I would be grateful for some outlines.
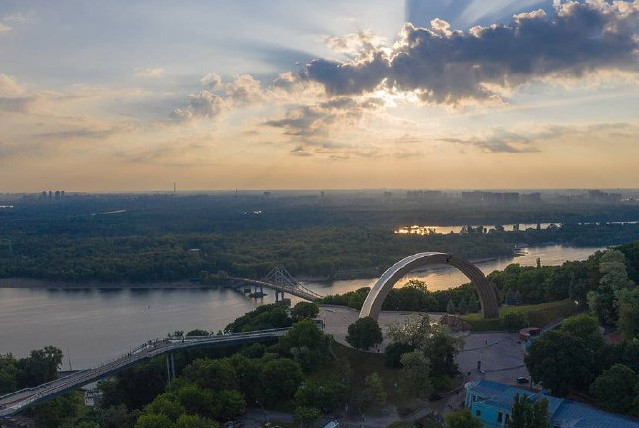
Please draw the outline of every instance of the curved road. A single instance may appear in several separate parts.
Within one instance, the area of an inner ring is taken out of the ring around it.
[[[35,404],[46,401],[58,395],[96,381],[133,365],[165,353],[198,347],[211,347],[227,345],[237,345],[247,343],[253,343],[272,340],[285,334],[289,328],[283,328],[247,333],[200,337],[187,337],[183,339],[169,339],[149,341],[130,352],[118,358],[92,369],[82,370],[36,387],[25,389],[0,397],[0,418],[12,415]]]

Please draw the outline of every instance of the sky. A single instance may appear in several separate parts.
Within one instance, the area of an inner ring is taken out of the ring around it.
[[[175,1],[171,0],[0,0],[0,192],[32,192],[58,190],[90,192],[171,190],[175,181],[178,190],[397,188],[417,189],[592,188],[639,188],[639,1],[423,0],[312,1],[304,0]]]

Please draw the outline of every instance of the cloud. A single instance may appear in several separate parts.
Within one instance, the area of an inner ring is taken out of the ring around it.
[[[400,40],[390,49],[370,46],[367,53],[354,60],[346,62],[317,59],[307,64],[301,74],[302,78],[322,84],[329,95],[359,95],[379,89],[415,93],[422,101],[437,104],[456,104],[466,99],[481,100],[499,98],[512,89],[536,79],[551,76],[581,77],[593,71],[610,70],[637,71],[639,0],[608,3],[601,0],[594,0],[586,3],[571,2],[554,4],[555,11],[552,17],[541,11],[515,15],[509,25],[476,26],[465,32],[451,29],[447,22],[437,19],[432,21],[429,28],[417,27],[409,23],[404,26]]]
[[[98,139],[102,140],[127,130],[131,130],[131,127],[113,127],[115,128],[102,129],[84,128],[80,128],[62,131],[56,131],[33,134],[30,136],[35,139],[56,140],[61,140],[65,141],[75,139]]]
[[[25,87],[23,86],[12,76],[4,74],[0,74],[0,111],[17,112],[27,112],[32,105],[37,101],[37,97],[33,94],[29,94]]]
[[[250,75],[246,74],[238,76],[230,82],[224,83],[220,77],[213,73],[208,73],[199,80],[203,84],[209,86],[209,89],[204,90],[199,93],[190,95],[190,105],[184,108],[178,108],[173,111],[171,116],[174,120],[183,121],[200,118],[215,118],[234,107],[245,106],[262,102],[264,97],[264,92],[260,82]]]
[[[239,76],[229,83],[225,85],[225,93],[228,99],[232,100],[236,105],[245,105],[255,103],[261,101],[262,97],[262,90],[260,82],[255,79],[250,75],[245,74]]]
[[[342,53],[352,57],[357,57],[368,52],[379,49],[387,45],[386,39],[376,36],[369,30],[363,30],[357,33],[351,33],[344,36],[325,36],[324,41],[328,48],[336,52]]]
[[[633,138],[638,130],[636,125],[625,123],[597,123],[584,126],[571,126],[551,124],[539,125],[532,129],[515,131],[507,130],[503,128],[496,128],[470,136],[455,136],[440,138],[436,141],[474,146],[483,152],[492,153],[534,153],[540,151],[539,146],[542,142],[570,137],[578,137],[584,141],[590,139],[596,134],[601,141],[623,138]]]
[[[216,94],[208,90],[204,90],[197,94],[192,94],[190,97],[190,105],[186,109],[178,108],[174,110],[171,116],[173,118],[182,121],[189,120],[193,118],[214,118],[223,112],[225,108],[225,103],[223,98]]]
[[[333,157],[344,154],[370,157],[374,151],[368,148],[364,149],[357,147],[352,143],[341,142],[345,138],[336,138],[357,128],[362,117],[368,112],[373,112],[384,106],[377,99],[346,97],[336,97],[311,105],[304,105],[291,108],[280,118],[265,121],[262,125],[267,127],[280,129],[296,147],[290,153],[300,156],[309,156],[313,154],[321,154]]]
[[[308,157],[313,155],[307,151],[306,150],[302,145],[298,145],[293,149],[289,152],[293,155],[303,157]]]
[[[139,77],[148,78],[159,78],[163,76],[164,76],[165,72],[162,68],[138,68],[134,70],[135,75]]]
[[[26,90],[22,85],[18,83],[15,77],[8,75],[0,73],[0,97],[12,97],[21,96],[25,94]]]
[[[4,32],[8,32],[12,30],[12,27],[5,25],[1,23],[0,24],[0,33]]]
[[[37,100],[35,97],[29,96],[24,97],[0,97],[0,111],[15,112],[23,113],[28,112],[31,107]]]
[[[212,89],[214,90],[219,89],[222,87],[222,80],[219,74],[213,73],[206,73],[200,80],[201,84],[208,86]]]

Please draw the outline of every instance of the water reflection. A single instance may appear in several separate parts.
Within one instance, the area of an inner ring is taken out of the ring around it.
[[[275,293],[256,300],[240,292],[224,288],[152,289],[134,288],[130,289],[102,287],[96,290],[89,289],[31,288],[0,288],[0,354],[11,353],[19,357],[27,355],[30,350],[53,344],[73,356],[73,368],[85,368],[116,356],[151,338],[161,338],[176,330],[205,329],[216,333],[239,316],[264,303],[275,301]],[[538,256],[544,265],[560,264],[567,260],[583,260],[598,248],[579,249],[557,246],[526,248],[526,254],[513,260],[523,265],[535,265]],[[438,267],[414,273],[404,279],[416,278],[426,282],[430,290],[443,289],[469,282],[464,275],[453,269]],[[376,278],[304,284],[309,288],[323,295],[342,293],[374,284]],[[495,269],[501,269],[513,262],[512,258],[484,262],[478,265],[486,274]],[[292,297],[293,305],[300,300]]]

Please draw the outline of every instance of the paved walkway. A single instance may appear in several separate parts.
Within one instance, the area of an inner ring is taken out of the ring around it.
[[[483,379],[496,381],[517,386],[516,378],[521,377],[530,378],[523,361],[525,351],[524,344],[518,342],[518,333],[494,332],[492,333],[461,333],[465,342],[464,348],[458,355],[456,359],[460,371],[464,376],[464,382],[474,381]],[[319,316],[324,319],[326,325],[325,332],[331,334],[337,342],[346,346],[351,346],[345,341],[348,326],[358,319],[359,311],[341,306],[321,305]],[[410,419],[415,420],[433,411],[443,414],[459,409],[465,399],[465,390],[462,384],[459,389],[448,394],[441,400],[430,403],[410,416]],[[408,312],[381,312],[379,319],[379,324],[385,334],[385,326],[393,322],[403,323],[416,313]],[[391,422],[400,419],[394,410],[380,418],[368,417],[366,421],[358,421],[364,426],[373,426],[386,427]],[[383,352],[388,343],[388,339],[384,337],[384,342],[368,352]],[[432,320],[438,321],[443,314],[429,314]],[[360,426],[357,420],[350,417],[349,421],[355,426]],[[482,372],[477,370],[477,361],[481,361]]]
[[[325,323],[325,332],[332,335],[337,342],[346,346],[351,346],[346,341],[348,326],[356,321],[359,316],[359,311],[354,309],[341,306],[325,305],[320,305],[319,317],[323,319]],[[421,313],[413,312],[398,312],[384,311],[380,313],[378,322],[382,331],[385,336],[386,332],[386,326],[394,322],[404,323],[412,316]],[[384,352],[385,348],[390,342],[384,336],[384,341],[379,345],[369,350],[369,352]],[[442,314],[428,314],[433,321],[437,321],[441,318]]]

